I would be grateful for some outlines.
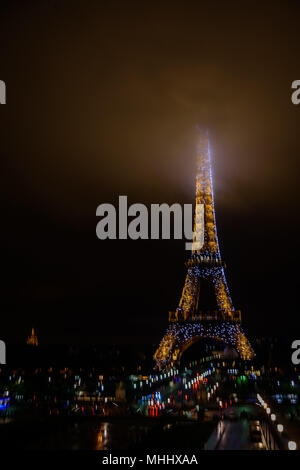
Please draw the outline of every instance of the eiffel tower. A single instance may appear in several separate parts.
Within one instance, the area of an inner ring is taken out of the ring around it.
[[[235,349],[241,358],[246,360],[254,358],[254,352],[241,327],[241,312],[234,308],[229,292],[225,275],[225,265],[221,258],[216,227],[209,141],[206,134],[201,133],[197,151],[196,200],[194,226],[194,232],[201,230],[200,223],[204,232],[204,245],[200,248],[199,241],[193,240],[191,255],[186,264],[187,272],[183,289],[178,308],[175,312],[169,312],[169,326],[154,355],[157,368],[166,369],[178,363],[184,351],[201,338],[207,338],[218,340]],[[199,216],[203,205],[204,212],[201,220]]]

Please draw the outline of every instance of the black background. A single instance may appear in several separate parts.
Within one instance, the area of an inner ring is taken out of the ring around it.
[[[194,200],[196,124],[209,129],[213,163],[217,225],[222,254],[228,266],[227,278],[235,306],[242,310],[245,326],[252,336],[299,336],[298,292],[299,234],[299,205],[300,107],[291,103],[291,82],[300,78],[299,29],[299,2],[166,2],[42,1],[14,2],[1,2],[0,29],[0,77],[7,85],[7,104],[0,107],[1,193],[1,338],[8,342],[24,342],[33,324],[36,328],[41,344],[65,343],[150,344],[159,341],[166,326],[168,311],[176,308],[184,281],[186,252],[183,241],[111,240],[101,241],[96,238],[96,207],[103,202],[117,203],[118,195],[127,194],[130,203],[190,203]]]

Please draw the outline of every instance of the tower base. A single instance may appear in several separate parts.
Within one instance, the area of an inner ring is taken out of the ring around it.
[[[156,366],[159,370],[163,370],[178,364],[183,353],[187,349],[200,338],[209,338],[221,341],[226,344],[234,348],[239,354],[242,359],[248,360],[254,358],[254,352],[239,323],[227,321],[222,322],[216,321],[207,321],[203,322],[195,321],[183,321],[181,322],[172,322],[168,329],[155,353],[154,358],[156,362]]]

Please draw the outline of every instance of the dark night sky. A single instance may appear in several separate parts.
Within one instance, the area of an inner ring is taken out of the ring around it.
[[[163,335],[169,310],[176,308],[184,279],[185,241],[100,241],[95,237],[96,207],[103,202],[116,202],[119,194],[128,194],[129,203],[194,202],[196,124],[209,128],[214,168],[216,213],[221,250],[228,267],[227,276],[235,306],[242,309],[246,328],[253,335],[297,335],[299,331],[298,281],[299,245],[299,207],[300,107],[291,103],[291,82],[300,78],[299,2],[178,2],[54,1],[0,2],[0,78],[7,84],[7,104],[0,107],[2,251],[1,316],[0,338],[11,342],[24,341],[32,324],[36,327],[42,343],[80,342],[153,343]]]

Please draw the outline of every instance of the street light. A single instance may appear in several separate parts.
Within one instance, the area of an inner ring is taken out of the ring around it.
[[[277,429],[279,433],[283,432],[283,425],[282,424],[278,424],[277,427]]]
[[[271,412],[270,408],[267,408],[266,411],[267,414],[269,415]]]
[[[276,420],[276,416],[273,412],[273,414],[271,414],[271,420],[274,421]]]
[[[289,450],[296,450],[297,444],[296,446],[296,442],[292,441],[290,441],[289,440],[288,445]]]

